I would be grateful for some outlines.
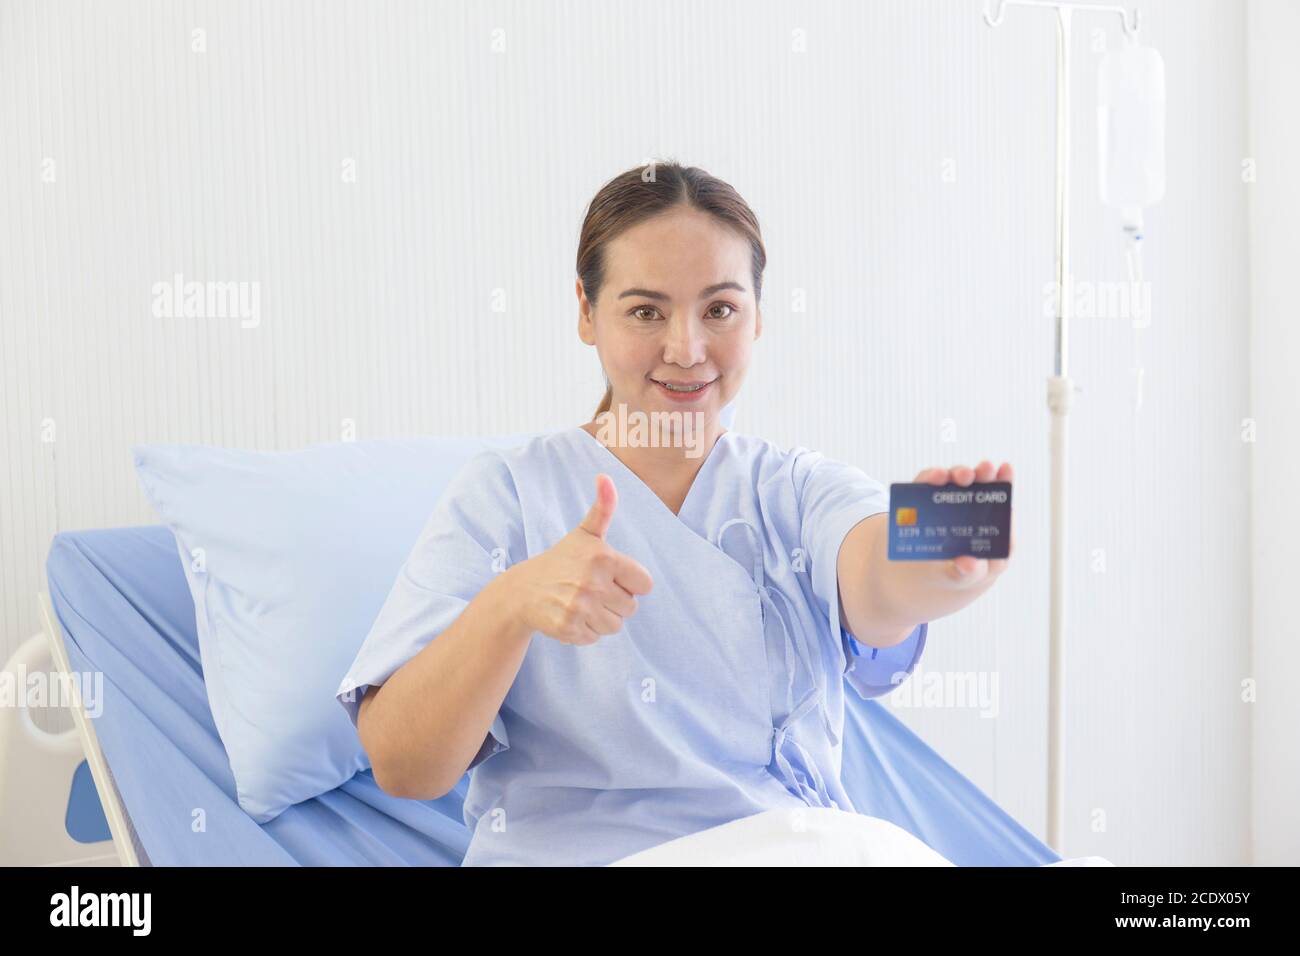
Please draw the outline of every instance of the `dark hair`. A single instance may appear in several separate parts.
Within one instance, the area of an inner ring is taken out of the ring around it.
[[[629,169],[605,184],[589,204],[581,229],[577,255],[577,274],[582,281],[585,294],[593,309],[605,278],[605,245],[631,227],[679,206],[687,206],[710,214],[749,240],[752,250],[751,265],[755,299],[759,301],[766,256],[758,221],[751,208],[729,184],[696,167],[684,167],[673,160]],[[608,385],[593,419],[611,408],[612,388]]]

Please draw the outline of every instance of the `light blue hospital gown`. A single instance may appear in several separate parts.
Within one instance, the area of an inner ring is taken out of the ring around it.
[[[605,540],[649,570],[654,582],[621,632],[580,647],[534,633],[520,669],[472,766],[463,817],[473,836],[463,864],[602,865],[666,841],[766,810],[806,806],[855,810],[840,782],[845,682],[864,698],[886,694],[913,671],[926,643],[926,623],[895,647],[879,650],[860,644],[839,627],[836,557],[845,535],[859,520],[888,509],[888,490],[861,470],[801,447],[786,452],[762,438],[724,431],[706,457],[677,515],[599,440],[577,425],[512,449],[480,451],[454,478],[428,521],[337,694],[355,724],[359,703],[348,699],[353,689],[379,685],[454,621],[496,572],[548,549],[580,523],[595,499],[595,474],[609,474],[619,501]]]

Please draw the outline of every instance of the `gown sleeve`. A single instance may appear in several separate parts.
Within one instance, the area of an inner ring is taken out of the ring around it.
[[[487,449],[474,456],[449,482],[412,549],[336,695],[355,726],[362,697],[369,687],[380,685],[452,623],[495,574],[526,557],[520,503],[508,465],[497,450]],[[500,710],[469,770],[510,745]]]
[[[901,684],[913,672],[925,646],[929,622],[919,624],[906,639],[893,647],[881,649],[859,643],[846,629],[841,628],[837,567],[840,548],[849,531],[865,517],[888,511],[888,488],[856,467],[813,452],[804,452],[795,468],[796,486],[800,491],[801,547],[808,563],[817,610],[828,621],[833,643],[843,651],[845,679],[863,699],[885,695]]]

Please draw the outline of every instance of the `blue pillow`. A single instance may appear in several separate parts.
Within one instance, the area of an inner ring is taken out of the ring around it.
[[[422,438],[330,443],[287,452],[262,452],[189,445],[151,445],[132,448],[137,474],[153,507],[174,534],[194,601],[203,674],[215,723],[230,761],[240,806],[258,823],[266,823],[291,806],[337,787],[370,765],[355,728],[334,697],[423,526],[450,478],[479,450],[520,446],[533,435],[522,434],[481,438]]]

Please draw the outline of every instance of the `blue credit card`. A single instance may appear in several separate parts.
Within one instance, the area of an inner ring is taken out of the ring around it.
[[[890,560],[943,560],[965,555],[981,558],[1004,558],[1008,557],[1011,522],[1011,481],[975,482],[965,487],[954,483],[939,485],[927,483],[894,483],[890,485],[890,519],[888,556]]]

